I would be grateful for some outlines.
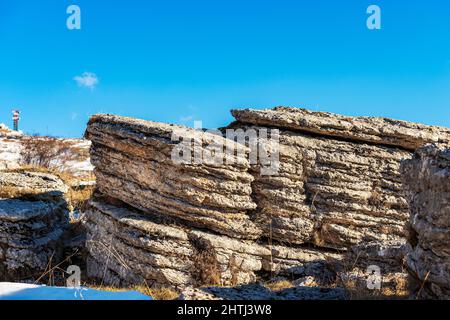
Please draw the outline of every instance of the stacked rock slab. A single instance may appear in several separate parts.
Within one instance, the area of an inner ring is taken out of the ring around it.
[[[46,269],[50,264],[55,265],[59,263],[62,247],[60,239],[68,224],[68,214],[67,203],[64,197],[67,188],[59,178],[49,174],[28,172],[0,172],[0,281],[17,281],[35,279],[43,274]]]
[[[256,280],[254,272],[261,269],[263,256],[270,256],[269,250],[251,241],[258,238],[261,231],[251,220],[247,212],[257,207],[251,198],[253,176],[248,173],[249,163],[245,156],[248,149],[238,144],[212,134],[188,128],[107,115],[100,115],[92,117],[87,130],[87,137],[92,141],[91,158],[95,168],[98,192],[92,201],[87,215],[88,219],[90,260],[88,267],[90,275],[111,283],[142,283],[181,286],[206,283],[215,284],[247,283]],[[208,140],[218,144],[232,143],[235,149],[242,150],[245,155],[227,155],[229,161],[217,163],[195,163],[194,154],[185,162],[173,161],[173,155],[183,141],[200,142],[196,152],[204,153],[208,150],[201,144]],[[113,204],[118,200],[122,201],[128,208],[119,208]],[[182,138],[178,142],[171,138],[175,134]]]
[[[138,284],[182,287],[208,284],[229,285],[254,282],[256,279],[255,272],[261,270],[264,257],[270,256],[270,250],[249,240],[235,239],[221,235],[186,227],[155,215],[135,209],[125,204],[97,195],[91,201],[88,209],[86,226],[88,230],[87,246],[90,254],[88,261],[88,276],[109,284],[119,286],[128,286]]]
[[[429,298],[450,299],[450,149],[428,145],[419,149],[412,160],[406,161],[403,165],[402,170],[404,174],[405,183],[409,194],[411,215],[410,224],[412,230],[410,240],[413,250],[407,255],[407,266],[411,274],[418,280],[419,292],[422,297]]]
[[[230,165],[225,163],[197,164],[194,156],[184,163],[178,163],[172,160],[174,150],[181,142],[172,141],[173,134],[178,131],[182,141],[200,141],[199,152],[207,152],[201,145],[207,140],[220,144],[230,143],[223,138],[197,130],[164,124],[106,115],[93,117],[88,125],[87,136],[92,142],[91,155],[99,191],[104,194],[123,201],[140,210],[171,217],[189,225],[210,229],[219,233],[238,238],[257,239],[261,232],[247,215],[247,211],[255,209],[256,205],[251,198],[253,177],[248,173],[249,163],[245,157],[231,155]],[[235,144],[235,149],[247,149],[241,145]]]
[[[403,195],[401,175],[399,169],[401,160],[410,158],[414,149],[424,142],[448,143],[450,130],[379,118],[351,118],[290,108],[277,108],[272,110],[246,110],[232,111],[237,120],[227,129],[246,129],[275,128],[279,130],[279,172],[273,175],[263,175],[261,166],[249,162],[252,150],[241,143],[222,137],[219,131],[215,134],[183,127],[108,115],[96,115],[89,122],[86,137],[92,141],[91,156],[97,179],[97,191],[87,211],[90,255],[88,266],[89,274],[105,283],[125,285],[142,283],[186,287],[213,284],[241,284],[254,282],[262,271],[296,277],[315,275],[322,277],[330,264],[341,264],[348,247],[369,243],[385,246],[394,245],[392,252],[402,254],[400,248],[406,241],[405,225],[409,215],[407,202]],[[209,162],[211,151],[230,145],[235,152],[224,156],[225,161]],[[183,151],[182,161],[175,160],[181,155],[179,147],[187,142],[194,153],[186,155]]]
[[[232,114],[238,120],[228,128],[257,129],[270,128],[279,130],[279,156],[280,166],[278,174],[266,176],[259,175],[260,165],[254,165],[251,170],[256,180],[252,184],[257,209],[255,222],[264,230],[264,235],[282,243],[298,245],[312,243],[320,247],[343,249],[366,242],[378,242],[382,243],[403,242],[406,236],[405,224],[409,215],[407,202],[403,195],[400,169],[401,160],[411,158],[412,150],[426,142],[448,143],[450,139],[450,130],[382,118],[346,117],[329,113],[315,112],[293,108],[279,107],[271,110],[233,110]]]

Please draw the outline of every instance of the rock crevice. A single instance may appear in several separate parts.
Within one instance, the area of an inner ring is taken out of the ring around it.
[[[411,214],[410,222],[411,232],[410,242],[414,249],[407,255],[407,266],[412,275],[418,280],[418,285],[423,289],[418,292],[422,297],[433,298],[450,299],[450,149],[442,148],[431,145],[427,145],[417,150],[414,158],[404,163],[402,167],[410,202]]]

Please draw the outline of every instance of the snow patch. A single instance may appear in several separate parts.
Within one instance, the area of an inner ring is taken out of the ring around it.
[[[11,283],[0,283],[0,300],[66,300],[64,301],[73,300],[152,300],[152,298],[144,295],[136,291],[120,292],[112,292],[90,289],[82,287],[80,288],[52,287],[31,284]]]

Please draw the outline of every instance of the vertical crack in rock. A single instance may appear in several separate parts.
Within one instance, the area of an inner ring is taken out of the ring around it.
[[[432,145],[427,145],[417,150],[413,159],[405,162],[402,167],[405,181],[409,196],[411,212],[410,225],[413,236],[409,237],[413,249],[407,256],[407,267],[418,281],[419,295],[423,297],[431,298],[450,299],[450,150]]]
[[[313,243],[318,246],[339,249],[345,249],[362,241],[388,241],[397,240],[405,237],[404,225],[408,216],[408,206],[401,193],[401,179],[399,171],[400,161],[411,156],[409,152],[400,149],[369,145],[312,136],[302,133],[280,130],[280,171],[278,175],[270,176],[255,175],[254,192],[259,214],[257,220],[266,236],[270,233],[275,240],[296,244]],[[232,127],[260,130],[260,127],[235,122]],[[270,231],[267,217],[271,218],[272,223]]]

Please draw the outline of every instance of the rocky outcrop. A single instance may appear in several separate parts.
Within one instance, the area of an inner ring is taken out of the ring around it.
[[[254,197],[257,206],[255,223],[263,229],[265,235],[279,241],[295,244],[313,243],[318,246],[338,249],[342,249],[367,241],[377,241],[384,242],[402,239],[406,235],[404,227],[408,217],[408,205],[402,194],[401,177],[399,172],[400,160],[410,157],[410,153],[401,149],[370,145],[310,136],[302,133],[280,130],[279,174],[270,176],[259,175],[259,165],[253,166],[251,171],[256,179],[253,183]],[[232,126],[259,131],[261,127],[238,123]]]
[[[410,272],[418,281],[419,293],[422,297],[431,298],[450,299],[450,149],[441,148],[431,145],[427,145],[417,151],[413,159],[404,163],[402,167],[406,186],[409,194],[411,216],[410,220],[411,232],[410,242],[413,249],[407,257],[407,265]]]
[[[62,246],[59,241],[68,224],[68,214],[67,203],[64,197],[67,188],[60,179],[52,175],[42,173],[24,172],[0,172],[0,281],[18,281],[34,279],[42,275],[48,267],[56,265],[61,257]]]
[[[22,150],[22,146],[19,140],[15,139],[5,139],[0,137],[0,170],[6,170],[15,169],[19,168],[22,159],[21,154]]]
[[[310,276],[335,278],[354,250],[364,254],[378,264],[386,264],[386,272],[397,272],[401,267],[407,232],[405,226],[409,216],[408,205],[403,193],[400,166],[401,160],[411,158],[413,148],[424,142],[448,143],[450,136],[447,129],[385,119],[353,118],[286,108],[260,111],[249,110],[233,111],[237,121],[222,131],[233,130],[260,132],[266,129],[278,129],[279,144],[258,137],[241,141],[237,138],[224,138],[220,131],[212,132],[109,115],[95,115],[89,122],[86,137],[92,141],[91,156],[97,179],[97,193],[87,211],[88,220],[90,261],[88,267],[90,275],[107,283],[121,284],[146,283],[190,287],[212,284],[231,285],[251,283],[266,274],[301,277]],[[268,173],[260,163],[251,161],[256,147],[279,152],[277,173]],[[222,152],[228,146],[233,152]],[[158,238],[162,247],[155,246]]]
[[[86,243],[90,255],[88,263],[88,276],[101,279],[108,283],[116,286],[157,282],[163,285],[172,285],[176,286],[189,284],[192,280],[189,273],[193,266],[191,258],[194,254],[194,248],[190,243],[186,232],[181,228],[174,226],[168,226],[156,223],[150,218],[123,206],[118,207],[100,200],[91,200],[87,218],[88,237]]]
[[[15,131],[10,129],[5,125],[1,123],[0,124],[0,138],[7,138],[14,139],[21,138],[23,135],[24,134],[20,131]]]
[[[4,125],[0,123],[0,170],[11,169],[17,168],[21,160],[21,148],[20,139],[23,135],[19,132],[13,131]]]
[[[90,255],[88,262],[88,275],[93,278],[101,279],[106,283],[121,286],[127,286],[135,284],[160,285],[183,287],[194,285],[198,286],[206,284],[229,285],[240,283],[250,283],[256,280],[255,272],[261,269],[263,256],[270,257],[270,251],[266,248],[250,241],[240,240],[177,225],[159,217],[136,210],[123,203],[112,204],[111,199],[98,197],[90,201],[90,205],[87,211],[87,221],[88,235],[87,244]]]
[[[98,188],[101,193],[121,200],[146,213],[158,214],[180,220],[189,225],[212,230],[222,234],[238,238],[257,239],[261,232],[247,215],[247,211],[255,209],[256,205],[251,198],[253,177],[248,173],[249,163],[245,157],[230,155],[233,165],[221,164],[196,164],[193,154],[191,164],[175,163],[172,159],[172,154],[180,143],[172,142],[172,136],[178,129],[184,141],[199,141],[199,153],[207,152],[202,145],[205,140],[226,143],[230,142],[221,137],[195,130],[161,123],[149,122],[126,118],[106,115],[93,117],[88,125],[87,138],[92,140],[91,160],[95,168]],[[245,147],[235,144],[235,148],[245,150]]]
[[[305,132],[317,135],[377,145],[387,145],[395,147],[400,147],[407,150],[412,151],[427,143],[450,143],[450,129],[442,127],[430,126],[393,119],[376,117],[351,117],[325,112],[315,112],[304,109],[287,107],[278,107],[273,109],[261,110],[244,109],[232,111],[233,116],[239,121],[245,123],[251,123],[257,125],[282,128],[288,130]]]

